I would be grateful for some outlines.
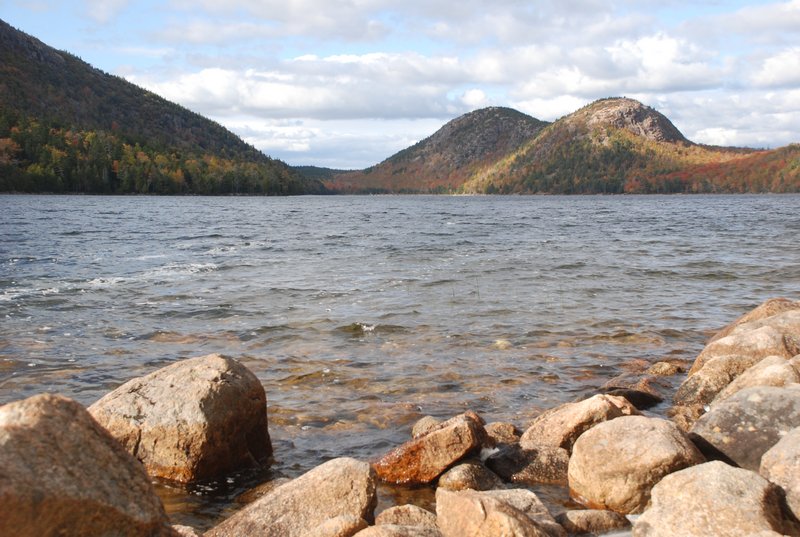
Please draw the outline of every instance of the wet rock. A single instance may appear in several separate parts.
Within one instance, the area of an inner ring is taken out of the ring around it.
[[[522,436],[519,444],[525,449],[532,449],[538,446],[548,445],[563,448],[570,452],[574,443],[580,435],[599,423],[626,415],[639,414],[635,407],[624,398],[608,395],[599,394],[579,402],[567,403],[546,411],[536,418]]]
[[[800,426],[800,386],[794,385],[786,388],[768,387],[756,387],[743,389],[722,402],[716,404],[696,422],[691,430],[692,438],[708,457],[730,461],[743,468],[758,471],[762,455],[778,442],[780,438],[794,428]]]
[[[487,467],[506,481],[521,484],[547,484],[566,485],[569,460],[569,453],[563,448],[551,446],[536,446],[529,449],[524,449],[516,444],[500,447],[498,452],[490,456],[485,463]]]
[[[416,422],[412,428],[412,438],[416,439],[429,433],[436,429],[441,425],[442,421],[432,416],[425,416]]]
[[[686,367],[679,363],[662,361],[654,364],[647,369],[647,374],[655,376],[673,376],[686,371]]]
[[[656,405],[664,400],[667,396],[667,391],[670,387],[657,377],[652,375],[646,375],[632,374],[628,373],[616,377],[605,384],[600,391],[606,394],[624,398],[640,410],[646,409]]]
[[[797,534],[785,518],[781,506],[781,493],[779,488],[752,471],[732,467],[717,460],[682,470],[667,476],[653,488],[650,507],[634,522],[633,537],[706,537],[712,535],[716,537],[738,537],[773,531],[779,533]]]
[[[624,514],[641,512],[648,502],[651,488],[664,476],[681,469],[703,462],[704,458],[684,433],[673,423],[663,419],[638,416],[626,416],[599,424],[582,435],[575,444],[568,471],[570,494],[577,500],[588,507],[611,510]]]
[[[176,535],[180,537],[201,537],[201,534],[191,527],[182,525],[173,525],[172,528]]]
[[[762,456],[759,469],[760,475],[782,488],[785,492],[788,505],[796,518],[800,519],[800,428],[795,428],[783,437]]]
[[[566,533],[564,529],[553,517],[547,508],[534,492],[526,489],[506,489],[504,490],[495,490],[482,492],[483,494],[507,504],[528,516],[534,523],[550,537],[566,537]]]
[[[438,528],[426,526],[406,526],[400,525],[387,524],[383,525],[370,527],[356,534],[356,537],[442,537],[442,534]]]
[[[327,520],[309,532],[305,533],[304,537],[352,537],[357,534],[362,530],[368,527],[368,523],[364,519],[350,515],[344,515]]]
[[[469,490],[456,492],[438,489],[436,493],[436,505],[438,525],[444,537],[495,537],[505,535],[517,537],[546,537],[548,534],[524,513],[504,502],[489,496],[485,493]]]
[[[235,502],[243,504],[248,504],[271,492],[278,487],[292,481],[288,478],[277,478],[261,484],[243,493],[236,497]]]
[[[747,325],[754,326],[757,322],[788,312],[795,310],[800,310],[800,301],[794,301],[784,298],[774,298],[768,300],[749,312],[740,317],[715,334],[709,342],[710,343],[730,335],[733,331],[738,329],[743,325]]]
[[[243,467],[253,466],[266,461],[272,451],[267,427],[266,398],[261,382],[244,366],[232,359],[215,354],[181,361],[124,384],[89,407],[89,412],[132,454],[142,462],[150,475],[182,482],[209,478]]]
[[[41,395],[0,406],[0,536],[35,537],[50,535],[90,536],[101,535],[130,536],[173,536],[177,533],[171,528],[163,507],[141,465],[126,451],[76,402],[61,396]]]
[[[347,457],[329,461],[293,480],[247,506],[205,534],[205,537],[232,537],[244,535],[255,535],[281,537],[303,536],[335,518],[346,517],[371,521],[377,501],[375,476],[368,464]]]
[[[599,534],[608,533],[612,531],[625,529],[631,526],[630,522],[625,516],[615,512],[606,510],[597,510],[590,509],[586,510],[572,510],[561,513],[556,517],[556,521],[570,534]]]
[[[499,476],[478,462],[465,462],[450,469],[440,476],[438,483],[438,487],[453,491],[469,489],[480,491],[506,487]]]
[[[427,434],[404,444],[393,450],[374,463],[373,466],[379,478],[385,482],[410,485],[431,483],[449,467],[469,454],[479,449],[486,437],[482,422],[474,413],[465,413],[441,424],[438,428]]]
[[[800,356],[788,360],[778,356],[769,356],[746,370],[718,394],[712,403],[713,404],[723,401],[744,388],[760,386],[770,386],[781,387],[791,384],[800,382]]]
[[[522,432],[514,425],[510,423],[498,422],[494,422],[486,425],[485,430],[488,436],[493,442],[495,444],[511,444],[519,442]]]
[[[431,512],[414,505],[408,504],[406,505],[392,507],[384,511],[377,516],[375,522],[376,526],[387,524],[405,526],[422,526],[436,528],[436,515]]]

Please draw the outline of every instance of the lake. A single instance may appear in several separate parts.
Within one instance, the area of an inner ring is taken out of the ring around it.
[[[408,439],[412,424],[426,414],[446,418],[472,408],[489,421],[510,421],[522,426],[543,409],[594,393],[614,376],[663,359],[692,361],[712,332],[770,297],[800,298],[800,195],[696,196],[455,197],[413,196],[267,198],[0,196],[0,404],[44,392],[58,392],[88,405],[123,382],[183,358],[219,352],[243,361],[265,385],[276,460],[269,472],[245,472],[185,489],[158,484],[174,521],[204,529],[239,507],[235,497],[249,487],[277,475],[295,476],[330,458],[348,455],[368,461]],[[382,504],[430,501],[430,492],[382,488]]]

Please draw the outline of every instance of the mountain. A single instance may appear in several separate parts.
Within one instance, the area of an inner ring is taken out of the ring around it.
[[[337,174],[325,181],[328,188],[341,192],[448,192],[457,189],[478,170],[517,149],[525,142],[535,136],[548,124],[510,108],[492,107],[472,112],[450,121],[433,135],[402,151],[373,167],[360,171]]]
[[[334,176],[325,183],[335,191],[490,193],[551,193],[555,194],[717,192],[800,192],[800,145],[796,144],[773,150],[704,146],[691,142],[661,113],[631,98],[600,99],[549,125],[509,109],[487,109],[473,112],[453,121],[429,138],[374,167],[361,172]],[[493,146],[491,140],[502,138],[503,123],[474,120],[502,113],[506,117],[526,117],[529,130],[517,129],[500,144]],[[453,156],[468,147],[480,147],[485,149],[461,161],[467,165],[453,166]],[[452,125],[464,125],[460,130]]]
[[[324,191],[320,181],[307,179],[282,162],[269,158],[220,125],[120,78],[100,71],[67,52],[58,51],[0,21],[0,191],[198,193],[210,194],[235,193],[292,194]]]

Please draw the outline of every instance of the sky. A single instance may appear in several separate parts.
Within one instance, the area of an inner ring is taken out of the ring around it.
[[[370,166],[426,137],[457,116],[485,106],[508,106],[543,120],[553,121],[601,97],[624,96],[634,98],[666,115],[691,140],[699,143],[767,148],[800,142],[800,0],[779,1],[665,0],[150,0],[0,0],[0,19],[58,49],[69,51],[96,67],[126,79],[220,123],[267,154],[292,164],[354,169]]]

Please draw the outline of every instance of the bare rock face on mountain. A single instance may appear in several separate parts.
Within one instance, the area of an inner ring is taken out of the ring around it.
[[[174,536],[163,507],[141,465],[128,453],[76,402],[61,396],[40,395],[0,407],[0,535],[26,537],[65,535],[87,537],[99,535],[130,536]]]
[[[183,482],[213,477],[238,468],[252,466],[264,461],[272,452],[267,426],[266,396],[260,381],[243,365],[232,359],[218,355],[209,355],[178,362],[147,375],[127,382],[92,405],[88,410],[126,449],[142,462],[150,475]]]
[[[587,123],[590,127],[599,126],[611,126],[627,130],[634,134],[655,142],[687,142],[686,138],[679,131],[665,116],[652,108],[644,105],[636,100],[624,98],[616,98],[597,101],[587,111],[589,115]]]

